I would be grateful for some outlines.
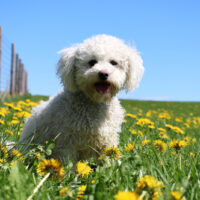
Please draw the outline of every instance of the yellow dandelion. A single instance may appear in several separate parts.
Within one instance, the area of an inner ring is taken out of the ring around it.
[[[89,173],[93,171],[90,167],[91,166],[88,166],[86,162],[82,162],[80,160],[77,164],[76,172],[79,174],[80,174],[81,177],[86,177],[90,174]]]
[[[95,184],[95,180],[93,180],[92,179],[91,184]]]
[[[186,123],[183,124],[188,128],[190,128],[190,124]]]
[[[187,144],[188,143],[183,140],[172,140],[169,145],[170,147],[171,148],[175,148],[173,149],[179,150],[187,145]]]
[[[184,200],[184,199],[180,193],[181,192],[175,191],[171,191],[171,193],[170,193],[173,200]]]
[[[150,119],[146,118],[141,118],[137,120],[136,124],[139,126],[151,125],[154,126],[154,121],[153,123]]]
[[[0,124],[2,124],[2,125],[6,123],[2,120],[0,120]]]
[[[126,191],[128,192],[124,191],[118,191],[118,192],[114,197],[115,200],[142,200],[138,194],[134,192]]]
[[[145,176],[140,178],[140,179],[137,183],[136,181],[137,189],[136,187],[136,192],[140,194],[144,191],[147,191],[151,197],[150,198],[155,200],[159,198],[160,194],[160,189],[165,186],[161,182],[157,180],[153,177],[149,175],[147,175]]]
[[[11,130],[5,129],[5,133],[7,133],[12,136],[13,134],[13,132]]]
[[[19,112],[22,111],[21,108],[17,107],[13,107],[14,110]]]
[[[171,155],[176,155],[176,152],[174,151],[170,152],[173,154]]]
[[[64,197],[71,196],[73,195],[73,192],[67,187],[62,188],[59,192],[60,196],[66,196]]]
[[[127,116],[134,119],[137,119],[137,116],[130,113],[127,113]]]
[[[0,143],[0,154],[1,158],[5,158],[8,157],[8,152],[7,148]]]
[[[170,120],[171,119],[171,115],[166,111],[166,112],[159,113],[158,118],[162,119],[166,119]]]
[[[41,155],[38,151],[36,154],[36,158],[39,159],[40,159]]]
[[[153,143],[154,146],[158,148],[161,152],[165,152],[166,150],[166,144],[161,140],[155,140]]]
[[[142,141],[143,145],[145,145],[151,142],[149,141],[151,140],[145,139]]]
[[[83,186],[79,186],[78,189],[77,196],[77,200],[83,199],[82,198],[86,190],[87,186],[85,185],[81,185]]]
[[[20,123],[20,121],[15,119],[14,119],[9,122],[7,122],[7,125],[12,126],[10,125],[15,125],[19,123]]]
[[[148,128],[151,129],[155,129],[155,126],[153,125],[148,125]]]
[[[4,102],[4,106],[5,104],[8,108],[13,109],[15,107],[13,103],[10,103]]]
[[[19,118],[26,118],[32,116],[32,114],[26,111],[23,111],[19,113],[16,113],[16,116]]]
[[[190,141],[190,137],[188,136],[187,136],[185,137],[184,138],[184,142],[185,140],[188,145]]]
[[[134,149],[134,144],[129,143],[125,148],[125,151],[130,152]]]
[[[169,124],[164,125],[169,129],[178,134],[178,133],[183,134],[184,134],[184,131],[180,128],[176,126],[173,126]]]
[[[192,152],[191,152],[188,154],[192,157],[195,157],[195,154]]]
[[[179,123],[183,122],[183,118],[176,117],[175,120],[177,122],[181,122]]]
[[[15,149],[12,150],[12,155],[17,157],[21,157],[22,155],[22,153]]]
[[[46,175],[47,173],[51,173],[51,176],[54,178],[58,178],[60,181],[64,176],[64,168],[59,161],[52,158],[49,160],[45,159],[39,162],[37,169],[37,172],[42,175]]]
[[[160,133],[159,136],[164,139],[168,139],[168,135],[164,133]]]
[[[166,133],[166,129],[162,128],[157,128],[160,133]]]
[[[104,153],[105,155],[111,158],[113,158],[117,160],[121,155],[121,153],[119,149],[120,148],[114,147],[107,147],[106,149],[105,147]]]
[[[4,161],[4,160],[0,158],[0,163],[1,165]]]
[[[143,139],[144,135],[142,131],[138,130],[138,132]]]
[[[128,130],[132,133],[130,134],[136,135],[137,134],[136,130],[132,129],[130,129]]]

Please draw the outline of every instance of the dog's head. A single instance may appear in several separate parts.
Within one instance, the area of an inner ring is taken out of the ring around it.
[[[114,37],[106,35],[98,35],[86,40],[82,43],[77,45],[70,48],[67,48],[61,51],[62,55],[58,63],[57,73],[61,78],[62,82],[70,91],[75,92],[80,90],[88,97],[92,100],[98,102],[103,102],[108,101],[114,96],[122,89],[126,89],[127,92],[133,90],[138,86],[143,74],[144,69],[143,67],[142,60],[135,48],[128,47],[123,41]]]

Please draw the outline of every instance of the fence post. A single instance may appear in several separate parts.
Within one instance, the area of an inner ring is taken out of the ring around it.
[[[25,94],[25,66],[23,66],[22,79],[22,94]]]
[[[13,42],[12,46],[12,50],[11,65],[11,70],[10,85],[10,95],[13,96],[14,94],[14,85],[15,71],[15,45]]]
[[[2,29],[0,25],[0,92],[1,90],[1,81],[2,83],[1,78],[1,64],[2,50]]]
[[[28,76],[26,69],[25,72],[25,93],[28,93],[28,86],[27,88]]]
[[[21,95],[23,92],[23,71],[24,65],[21,61],[19,68],[19,94]]]
[[[16,54],[16,63],[15,76],[15,94],[19,95],[18,94],[18,83],[19,69],[19,56],[20,55]]]

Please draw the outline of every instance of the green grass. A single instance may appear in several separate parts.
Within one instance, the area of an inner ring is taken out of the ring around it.
[[[71,162],[64,165],[65,174],[63,179],[59,180],[55,178],[48,177],[34,195],[32,199],[76,199],[79,193],[78,187],[86,184],[86,189],[83,196],[78,198],[93,200],[94,199],[114,199],[114,196],[120,191],[131,191],[136,192],[145,199],[151,199],[153,192],[159,190],[154,187],[152,188],[148,187],[144,188],[139,191],[137,184],[140,178],[149,174],[164,185],[160,190],[158,199],[172,199],[170,191],[178,191],[186,199],[200,199],[200,154],[199,136],[200,132],[200,103],[161,102],[121,100],[121,104],[129,115],[125,117],[125,121],[122,126],[122,131],[120,134],[120,141],[119,148],[121,155],[118,161],[111,157],[110,159],[103,159],[101,162],[90,159],[87,164],[94,170],[86,177],[82,177],[76,173],[76,167]],[[53,141],[51,141],[43,147],[39,147],[20,156],[13,155],[9,150],[6,156],[2,149],[7,140],[12,141],[18,141],[19,135],[23,128],[24,118],[19,118],[20,114],[23,110],[30,112],[31,108],[31,103],[25,99],[29,99],[32,101],[47,100],[48,97],[26,95],[26,96],[6,100],[15,106],[14,107],[1,103],[1,107],[6,107],[5,116],[0,112],[1,123],[0,128],[1,147],[0,154],[1,161],[0,168],[0,199],[12,199],[21,200],[26,199],[32,194],[34,189],[45,176],[37,173],[38,162],[49,156],[54,145]],[[170,147],[170,142],[174,139],[185,141],[186,146],[175,149]],[[166,146],[165,152],[161,152],[159,146],[154,145],[155,140],[162,140]],[[66,186],[73,193],[70,195],[60,195],[59,191]],[[134,144],[133,150],[129,152],[124,149],[129,143]],[[150,122],[144,120],[145,125],[137,125],[141,118],[148,118]],[[166,133],[161,134],[158,128],[166,129]],[[41,158],[36,157],[36,152],[40,152]],[[143,140],[149,140],[149,144],[143,144]],[[175,127],[174,129],[166,126],[167,124]],[[10,135],[6,130],[12,131],[13,135]],[[136,134],[132,134],[130,130],[135,130]],[[18,103],[23,100],[26,104]],[[180,133],[184,130],[184,134]],[[21,108],[21,111],[16,108]]]

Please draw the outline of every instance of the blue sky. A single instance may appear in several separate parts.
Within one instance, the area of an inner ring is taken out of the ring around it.
[[[58,60],[58,51],[63,48],[79,42],[94,35],[103,33],[116,36],[122,39],[127,43],[135,44],[137,48],[141,53],[144,62],[145,72],[139,88],[133,92],[126,94],[122,91],[119,95],[120,98],[139,99],[145,100],[190,101],[200,101],[200,1],[196,0],[187,1],[185,0],[151,0],[142,0],[138,1],[134,0],[78,0],[74,1],[62,0],[20,0],[16,1],[12,0],[2,0],[0,4],[0,25],[3,29],[3,33],[9,41],[15,43],[17,52],[19,53],[25,65],[28,72],[28,86],[30,93],[34,94],[51,95],[55,94],[62,87],[56,73],[56,64]]]

